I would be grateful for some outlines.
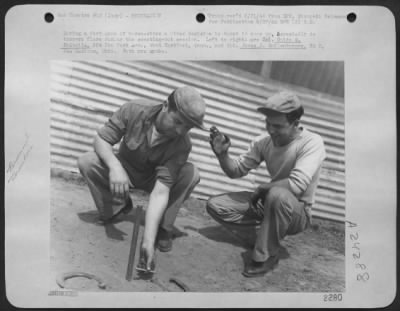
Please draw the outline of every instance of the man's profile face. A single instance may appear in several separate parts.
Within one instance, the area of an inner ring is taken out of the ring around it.
[[[298,122],[289,123],[285,115],[281,113],[269,113],[266,117],[266,127],[267,131],[270,135],[274,146],[282,146],[286,145],[291,142],[297,131],[297,126]]]
[[[156,129],[162,134],[172,138],[174,137],[181,136],[185,135],[193,126],[187,122],[183,116],[177,111],[173,111],[167,108],[162,110],[162,116],[160,120],[160,128]]]

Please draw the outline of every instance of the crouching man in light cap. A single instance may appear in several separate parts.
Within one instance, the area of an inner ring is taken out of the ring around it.
[[[198,169],[187,160],[192,147],[188,131],[194,127],[204,129],[203,122],[206,106],[204,101],[200,94],[192,87],[184,86],[173,91],[165,101],[161,103],[145,99],[139,99],[125,104],[117,110],[103,127],[99,129],[94,141],[94,152],[86,153],[79,158],[78,165],[81,173],[86,180],[99,213],[99,223],[108,227],[117,216],[123,213],[129,213],[132,208],[132,203],[129,196],[129,188],[133,187],[144,190],[150,193],[149,203],[146,211],[144,235],[141,252],[141,257],[147,270],[154,270],[154,253],[156,243],[159,250],[166,252],[171,250],[173,225],[182,204],[190,195],[195,186],[199,183],[200,179]],[[120,141],[119,151],[115,154],[112,146]]]
[[[231,144],[230,139],[216,130],[212,131],[210,138],[210,143],[223,171],[231,178],[237,178],[246,175],[251,169],[255,169],[264,161],[271,177],[270,181],[260,185],[253,193],[249,192],[229,193],[211,197],[207,203],[207,209],[211,216],[222,224],[230,223],[241,225],[260,225],[252,255],[252,261],[246,265],[243,274],[247,277],[254,277],[262,275],[273,269],[279,260],[280,241],[287,235],[292,235],[301,232],[311,223],[311,207],[314,201],[314,194],[319,178],[322,163],[325,157],[324,143],[320,136],[300,126],[300,119],[304,112],[303,108],[297,96],[289,92],[283,91],[272,96],[267,99],[264,106],[256,109],[265,116],[267,133],[255,138],[251,143],[247,152],[234,159],[229,156],[228,150]]]

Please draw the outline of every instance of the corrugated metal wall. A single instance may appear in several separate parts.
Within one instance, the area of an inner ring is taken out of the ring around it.
[[[344,62],[338,61],[325,62],[317,61],[289,62],[291,61],[278,61],[273,63],[271,69],[270,78],[301,86],[325,93],[331,94],[337,96],[344,97]]]
[[[285,83],[303,87],[308,89],[338,97],[344,97],[344,61],[256,61],[218,61],[217,64],[224,64],[230,66],[224,71],[233,71],[232,67],[246,72],[261,76],[266,79],[271,79]]]
[[[51,166],[77,172],[76,158],[92,148],[93,137],[96,131],[120,105],[135,98],[147,98],[163,101],[174,88],[183,85],[191,85],[197,88],[207,102],[206,126],[215,125],[232,138],[231,154],[236,156],[245,151],[251,139],[264,131],[264,119],[256,110],[264,98],[278,90],[278,86],[273,83],[262,83],[220,72],[200,62],[122,62],[114,61],[100,62],[78,61],[53,61],[51,65],[52,76],[51,95]],[[303,118],[303,124],[309,129],[323,136],[328,156],[325,161],[313,211],[314,216],[343,222],[345,209],[344,160],[344,104],[322,96],[311,95],[300,91],[299,95],[304,103],[306,114]],[[193,193],[195,197],[206,198],[211,195],[228,191],[252,190],[268,176],[264,165],[244,178],[232,180],[224,175],[209,146],[207,133],[195,129],[190,132],[193,139],[193,149],[190,160],[196,163],[200,170],[202,180]]]

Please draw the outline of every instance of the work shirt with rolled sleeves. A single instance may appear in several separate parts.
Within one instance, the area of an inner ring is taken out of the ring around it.
[[[126,103],[117,110],[103,127],[98,130],[98,135],[107,142],[113,145],[121,141],[118,153],[116,155],[126,170],[134,185],[139,188],[147,189],[152,188],[156,180],[158,180],[170,188],[175,182],[181,168],[187,161],[192,146],[190,138],[188,134],[169,139],[151,147],[154,123],[158,114],[162,109],[163,105],[153,101],[143,99]]]

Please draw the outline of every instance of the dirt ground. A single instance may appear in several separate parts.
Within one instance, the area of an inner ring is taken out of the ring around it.
[[[215,222],[206,211],[204,201],[193,198],[188,199],[181,209],[175,224],[175,235],[172,252],[166,253],[156,252],[156,272],[152,279],[139,278],[134,270],[133,281],[127,282],[125,278],[135,215],[135,209],[128,215],[120,216],[115,225],[106,231],[104,227],[96,225],[97,212],[87,186],[76,174],[69,174],[53,171],[51,181],[51,270],[55,288],[57,288],[56,277],[61,274],[72,271],[81,271],[93,274],[101,278],[107,285],[106,289],[100,289],[95,281],[80,277],[66,280],[66,288],[79,291],[133,291],[137,292],[158,291],[179,291],[183,290],[169,279],[176,278],[182,281],[194,292],[243,292],[247,291],[268,292],[343,292],[345,287],[344,224],[314,219],[313,228],[295,236],[288,236],[283,242],[287,259],[282,259],[274,270],[264,276],[256,278],[246,278],[241,273],[245,262],[249,261],[255,233],[255,229],[228,229]],[[139,192],[136,202],[146,204],[148,197]]]

